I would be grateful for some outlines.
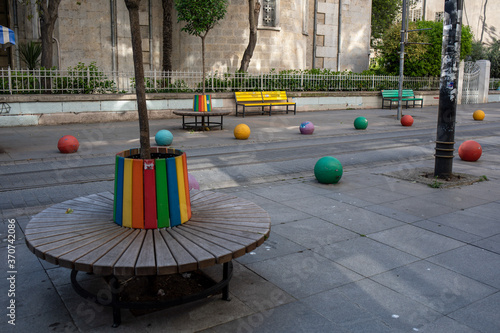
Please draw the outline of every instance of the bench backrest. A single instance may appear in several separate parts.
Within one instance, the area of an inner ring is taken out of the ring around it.
[[[395,98],[399,97],[399,91],[397,90],[382,90],[382,96],[388,98]],[[405,90],[402,90],[402,97],[414,97],[414,93],[413,90],[409,89]]]
[[[288,100],[287,96],[286,91],[263,91],[262,93],[263,97],[263,101],[286,101]]]
[[[258,91],[248,91],[244,92],[235,92],[235,99],[237,103],[240,102],[262,102],[262,92]]]

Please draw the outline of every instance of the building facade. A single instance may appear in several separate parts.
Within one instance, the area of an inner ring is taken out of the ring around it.
[[[364,0],[260,0],[261,12],[259,16],[258,40],[249,68],[249,72],[267,72],[271,70],[325,68],[340,71],[348,70],[360,72],[368,68],[369,56],[371,2]],[[106,71],[133,71],[133,63],[128,12],[123,0],[84,0],[80,1],[61,1],[54,36],[54,48],[53,65],[61,69],[75,66],[80,62],[87,64],[95,62],[99,69]],[[248,0],[229,0],[226,17],[208,33],[206,40],[206,64],[209,70],[227,72],[237,71],[249,39]],[[144,64],[146,70],[162,70],[162,0],[142,0],[140,18]],[[201,39],[181,31],[182,23],[177,23],[174,10],[172,65],[174,70],[189,71],[201,71]],[[35,6],[25,6],[14,0],[6,0],[7,25],[16,32],[17,40],[21,43],[39,39],[37,22],[38,16]],[[23,68],[14,48],[10,48],[11,56],[8,61],[11,68]]]

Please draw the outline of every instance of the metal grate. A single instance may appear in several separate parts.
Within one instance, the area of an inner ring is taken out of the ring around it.
[[[480,66],[474,62],[465,62],[464,69],[462,95],[461,104],[473,104],[478,103],[479,95],[479,84],[480,70]]]

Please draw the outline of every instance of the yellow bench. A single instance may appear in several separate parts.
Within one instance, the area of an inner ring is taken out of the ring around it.
[[[270,109],[270,113],[271,115],[271,110],[273,106],[286,106],[286,113],[288,114],[290,105],[291,106],[293,106],[294,116],[296,113],[296,103],[294,102],[289,102],[287,96],[286,91],[263,91],[262,93],[264,102],[270,102],[271,106]]]
[[[296,112],[296,102],[289,102],[285,91],[266,91],[262,92],[235,92],[236,108],[236,116],[238,116],[238,110],[241,105],[244,118],[245,112],[247,107],[259,107],[262,114],[265,112],[265,107],[269,107],[269,116],[271,116],[272,108],[274,106],[286,106],[286,113],[290,112],[289,107],[293,106],[294,115]]]

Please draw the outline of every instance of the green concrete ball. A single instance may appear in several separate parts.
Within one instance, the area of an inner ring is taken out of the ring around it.
[[[314,174],[318,182],[325,184],[333,184],[337,183],[341,178],[343,173],[343,169],[342,165],[339,160],[330,156],[326,156],[319,159],[316,163],[314,169]]]
[[[354,125],[355,129],[361,129],[363,130],[367,128],[368,124],[368,120],[364,117],[357,117],[354,121]]]

